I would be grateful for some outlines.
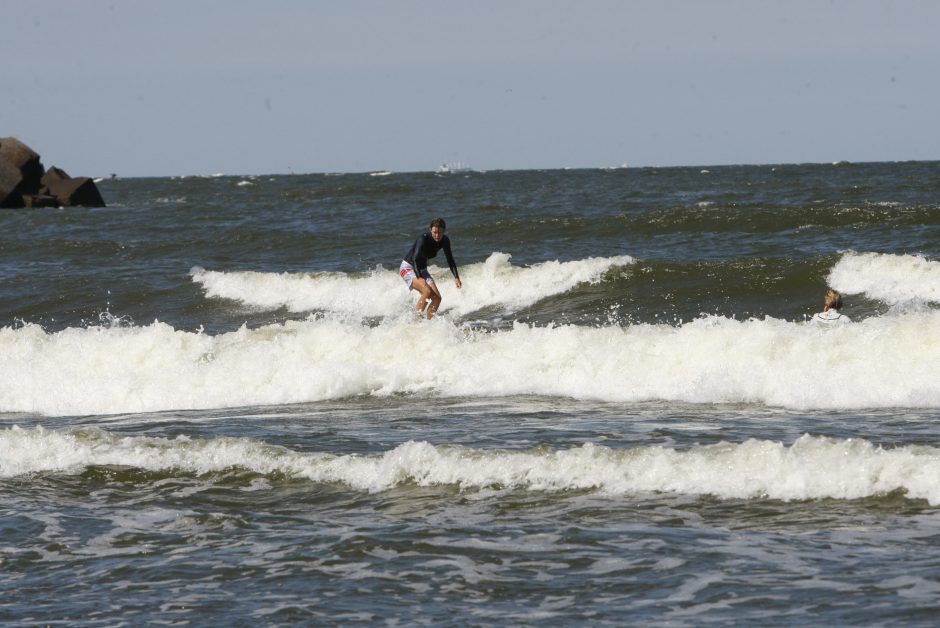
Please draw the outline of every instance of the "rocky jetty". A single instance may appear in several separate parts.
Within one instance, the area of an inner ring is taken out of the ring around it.
[[[68,207],[73,206],[104,207],[105,203],[93,180],[87,177],[71,177],[64,171],[53,166],[45,170],[37,153],[15,137],[0,138],[0,208],[47,207]]]

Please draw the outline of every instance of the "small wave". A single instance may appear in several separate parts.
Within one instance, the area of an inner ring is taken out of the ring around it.
[[[417,297],[415,292],[409,292],[396,271],[379,268],[367,274],[327,273],[277,273],[208,271],[196,266],[190,271],[193,281],[203,286],[207,297],[229,299],[257,309],[270,310],[285,308],[294,312],[329,311],[368,317],[396,316],[411,309]],[[542,299],[567,292],[582,282],[595,283],[611,268],[631,265],[635,260],[631,257],[591,258],[567,262],[549,261],[525,267],[512,266],[510,254],[495,252],[483,262],[460,267],[463,289],[456,289],[450,281],[450,270],[432,265],[430,271],[441,285],[444,296],[441,312],[460,317],[485,308],[500,308],[507,313],[532,305]]]
[[[932,447],[907,446],[885,449],[861,439],[841,439],[804,435],[788,446],[778,442],[752,439],[739,444],[722,443],[679,450],[654,445],[619,450],[589,443],[571,449],[526,451],[484,450],[411,441],[377,455],[339,455],[327,453],[303,453],[245,438],[194,439],[186,438],[120,437],[101,430],[62,432],[14,427],[0,431],[0,478],[43,472],[80,473],[91,466],[116,466],[194,474],[222,473],[237,467],[261,474],[305,479],[318,483],[343,483],[354,489],[377,492],[410,483],[422,486],[454,486],[463,490],[504,489],[554,492],[591,489],[612,496],[654,492],[715,496],[719,498],[801,500],[826,498],[853,500],[902,491],[909,497],[940,505],[940,450]]]
[[[846,294],[862,294],[869,298],[881,301],[891,305],[914,302],[940,303],[940,262],[929,260],[923,256],[914,254],[905,255],[893,254],[847,252],[834,266],[827,279],[829,285]]]
[[[361,396],[420,395],[432,397],[490,397],[528,395],[623,402],[660,400],[699,403],[753,403],[794,408],[940,408],[940,311],[930,310],[902,315],[875,317],[836,329],[772,319],[743,321],[711,316],[678,325],[536,326],[515,322],[511,328],[489,331],[453,324],[444,317],[415,322],[408,314],[373,325],[326,316],[213,335],[177,330],[159,321],[147,326],[112,326],[70,328],[50,334],[37,325],[0,328],[0,412],[28,412],[49,415],[101,414],[291,404]],[[418,359],[418,347],[434,348],[432,359]]]

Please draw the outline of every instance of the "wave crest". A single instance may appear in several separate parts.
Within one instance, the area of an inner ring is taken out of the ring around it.
[[[875,253],[863,253],[849,252],[844,255],[831,270],[827,280],[830,286],[846,294],[862,294],[869,298],[893,305],[918,302],[940,304],[940,262],[932,261],[921,255],[906,255]]]
[[[208,440],[183,438],[119,437],[104,431],[64,432],[15,428],[0,430],[0,478],[42,472],[80,473],[92,466],[118,466],[165,472],[193,474],[223,473],[235,468],[270,476],[300,477],[316,483],[342,483],[356,490],[377,492],[412,483],[421,486],[454,486],[463,490],[502,489],[555,492],[573,490],[593,490],[612,496],[655,492],[713,496],[728,499],[860,499],[903,490],[908,498],[925,499],[933,505],[940,504],[940,449],[911,445],[886,450],[862,439],[839,439],[804,435],[788,446],[778,442],[752,439],[739,444],[722,443],[679,450],[654,445],[619,449],[589,443],[569,449],[516,451],[471,449],[412,440],[382,453],[370,455],[340,455],[328,453],[300,453],[251,439],[227,438]]]
[[[102,414],[303,403],[365,395],[418,394],[441,397],[483,397],[529,395],[624,402],[659,400],[701,403],[756,403],[794,408],[825,408],[940,407],[940,311],[931,310],[900,316],[875,317],[836,329],[772,319],[742,321],[711,316],[680,325],[535,326],[516,322],[508,329],[481,331],[445,320],[415,321],[404,317],[372,326],[324,316],[213,335],[179,330],[158,321],[148,326],[69,328],[52,334],[35,325],[0,328],[0,412],[32,412],[51,415]]]
[[[334,312],[367,317],[394,317],[413,308],[417,293],[408,291],[397,272],[379,268],[365,274],[331,273],[299,273],[221,272],[195,267],[189,272],[194,282],[202,286],[207,297],[233,300],[251,308],[270,310],[285,308],[293,312]],[[460,317],[482,309],[497,308],[508,313],[531,305],[542,299],[567,292],[582,282],[596,283],[612,268],[632,265],[636,261],[630,256],[585,259],[565,262],[549,261],[525,267],[512,266],[510,254],[494,252],[484,262],[466,265],[460,271],[464,288],[456,289],[452,283],[449,269],[433,266],[429,269],[441,286],[444,296],[441,312]]]

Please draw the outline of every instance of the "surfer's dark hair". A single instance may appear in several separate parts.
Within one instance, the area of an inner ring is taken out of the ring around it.
[[[446,224],[443,218],[434,218],[430,224],[430,228],[439,227],[442,231],[446,230]]]

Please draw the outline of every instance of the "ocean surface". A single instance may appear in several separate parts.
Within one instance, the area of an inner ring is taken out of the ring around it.
[[[434,173],[376,173],[112,179],[98,183],[108,208],[4,210],[0,214],[0,621],[6,625],[571,625],[934,625],[940,617],[940,166],[938,162]],[[438,318],[420,321],[397,269],[402,257],[432,217],[445,217],[464,288],[457,290],[441,254],[431,269],[444,295]],[[830,328],[810,321],[829,286],[842,291],[850,324]]]

